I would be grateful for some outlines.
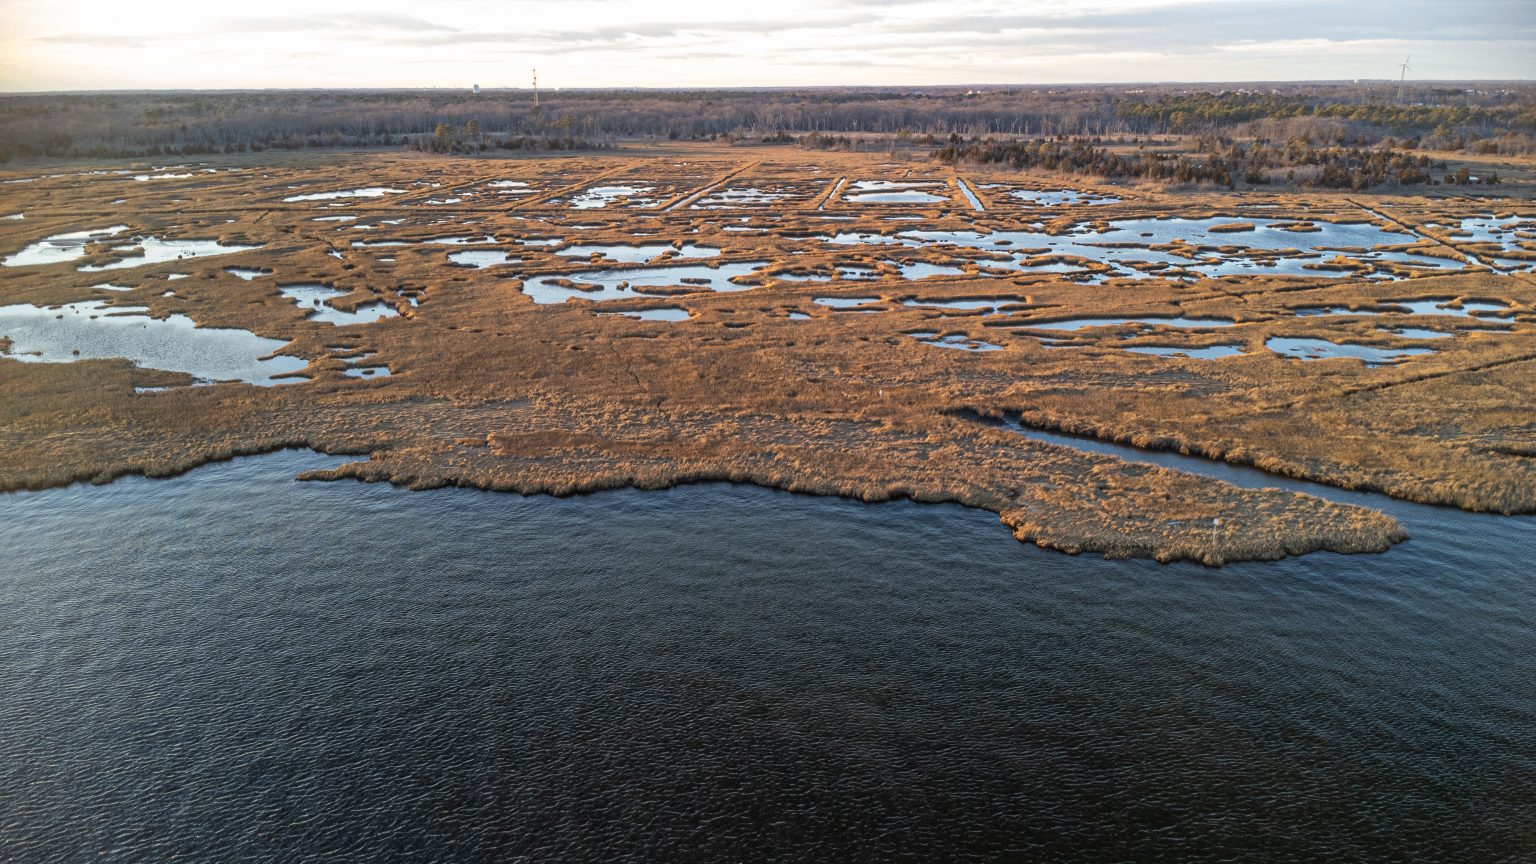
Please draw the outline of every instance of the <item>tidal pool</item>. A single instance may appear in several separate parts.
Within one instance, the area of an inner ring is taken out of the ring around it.
[[[652,321],[674,322],[686,320],[690,317],[686,309],[675,307],[663,307],[658,308],[639,310],[631,310],[608,313],[598,313],[605,315],[617,315],[641,320]]]
[[[1196,359],[1220,359],[1243,354],[1242,345],[1219,345],[1203,347],[1157,346],[1122,346],[1122,350],[1134,353],[1162,356],[1181,357]]]
[[[1297,317],[1338,316],[1378,316],[1392,314],[1487,319],[1479,313],[1502,313],[1510,311],[1513,307],[1505,304],[1482,301],[1468,301],[1455,306],[1454,298],[1433,298],[1413,300],[1382,300],[1378,306],[1353,309],[1345,306],[1311,307],[1296,307],[1291,310]]]
[[[726,209],[743,206],[759,206],[776,202],[785,196],[781,193],[774,193],[751,187],[746,188],[733,188],[712,192],[691,205],[689,209],[701,210]]]
[[[654,198],[643,197],[654,191],[654,187],[643,185],[610,185],[592,187],[570,200],[570,208],[579,210],[602,209],[620,200],[626,200],[629,205],[635,207],[652,207],[658,203]]]
[[[369,187],[358,189],[305,194],[288,197],[282,200],[287,203],[340,199],[363,198],[377,198],[393,194],[402,194],[406,191],[387,187]]]
[[[392,373],[387,366],[374,366],[354,367],[343,370],[343,375],[350,378],[365,379],[371,379],[375,380],[390,377]]]
[[[860,265],[838,265],[832,273],[811,273],[795,274],[787,273],[775,275],[776,279],[794,282],[828,282],[836,280],[843,280],[864,281],[876,279],[878,275],[874,269]]]
[[[985,352],[1002,350],[1002,346],[992,343],[971,338],[964,334],[950,334],[942,336],[926,331],[910,332],[908,335],[917,338],[919,342],[936,347],[973,352]]]
[[[844,309],[853,308],[882,301],[880,297],[813,297],[813,303],[824,306],[837,309]]]
[[[469,236],[451,236],[435,238],[421,241],[425,244],[440,245],[453,245],[457,246],[468,245],[492,245],[499,242],[496,237],[488,234],[477,237]]]
[[[1013,297],[986,297],[984,298],[969,298],[949,300],[939,300],[914,298],[903,301],[904,306],[928,309],[957,310],[988,310],[988,314],[997,314],[1005,307],[1018,305],[1025,302],[1025,298]]]
[[[510,180],[500,180],[488,183],[486,188],[495,189],[499,195],[525,195],[532,194],[532,190],[527,182]]]
[[[1491,255],[1480,253],[1486,257],[1491,258],[1497,267],[1504,270],[1536,270],[1536,262],[1527,257],[1522,259],[1507,257],[1510,253],[1519,252],[1527,253],[1536,252],[1536,218],[1516,216],[1504,218],[1485,216],[1462,219],[1450,238],[1455,241],[1495,245],[1498,249]]]
[[[943,196],[921,191],[912,190],[900,192],[854,193],[845,196],[846,200],[856,203],[936,203],[947,202],[947,198]]]
[[[456,265],[481,269],[497,266],[520,263],[521,259],[512,257],[511,253],[501,250],[477,250],[454,251],[447,255],[448,260]]]
[[[965,275],[965,270],[958,266],[933,264],[925,262],[906,262],[899,265],[898,269],[900,277],[905,280],[914,281],[933,277]]]
[[[134,237],[132,242],[112,247],[112,252],[139,253],[103,265],[88,265],[77,268],[80,272],[97,272],[138,267],[158,263],[224,255],[259,249],[262,245],[222,245],[216,240],[162,240],[155,237]]]
[[[279,286],[280,293],[308,312],[305,318],[341,326],[369,323],[398,316],[398,311],[382,301],[364,303],[351,312],[346,312],[329,305],[329,301],[351,293],[319,284],[296,284]]]
[[[1420,239],[1413,235],[1386,231],[1369,224],[1320,224],[1316,232],[1296,233],[1277,226],[1292,224],[1281,220],[1251,220],[1255,230],[1238,233],[1213,232],[1211,228],[1233,222],[1229,217],[1205,219],[1140,219],[1112,221],[1106,230],[1095,230],[1086,222],[1067,234],[1048,234],[1043,231],[908,230],[895,233],[845,232],[819,238],[832,245],[876,246],[899,245],[911,247],[948,246],[1010,253],[1011,260],[975,262],[987,268],[1025,272],[1078,266],[1064,262],[1032,266],[1028,261],[1041,256],[1062,256],[1110,265],[1115,276],[1141,278],[1158,269],[1211,276],[1262,273],[1336,279],[1351,275],[1354,268],[1319,269],[1331,258],[1343,253],[1345,260],[1400,265],[1422,270],[1446,271],[1463,268],[1463,262],[1415,253],[1370,247],[1408,245]],[[1185,242],[1182,246],[1153,250],[1151,245],[1170,246],[1176,239]],[[1337,249],[1359,246],[1367,251],[1340,253]],[[1396,278],[1385,272],[1378,278]]]
[[[684,292],[731,292],[745,290],[756,286],[737,284],[734,280],[752,275],[769,263],[764,261],[749,261],[707,265],[679,265],[647,268],[589,271],[556,276],[552,275],[529,278],[521,289],[538,304],[558,304],[570,299],[585,299],[597,302],[646,295],[645,289],[680,289]],[[569,287],[558,282],[567,282],[584,286],[580,288]]]
[[[1043,207],[1066,206],[1094,206],[1121,202],[1120,198],[1067,189],[1055,190],[1039,190],[1017,189],[1009,192],[1010,197],[1021,202]]]
[[[127,225],[117,225],[106,228],[66,233],[51,236],[28,246],[0,261],[2,266],[34,266],[75,260],[84,256],[87,246],[94,241],[117,235],[129,229]]]
[[[1204,329],[1233,326],[1236,322],[1227,319],[1211,318],[1167,317],[1148,316],[1137,318],[1105,317],[1095,317],[1042,322],[1033,322],[1023,323],[1017,326],[1033,329],[1042,329],[1066,331],[1074,331],[1087,328],[1132,325],[1139,327],[1152,327],[1159,326],[1188,329]]]
[[[1472,241],[1478,243],[1502,242],[1513,237],[1536,234],[1536,218],[1530,217],[1514,216],[1499,218],[1490,215],[1462,218],[1454,228],[1455,239]]]
[[[1452,338],[1455,334],[1429,329],[1404,327],[1391,329],[1383,328],[1377,331],[1381,333],[1413,339],[1433,339]]]
[[[720,256],[720,248],[687,244],[680,247],[662,243],[634,245],[577,245],[558,250],[556,254],[562,256],[587,258],[595,254],[606,260],[621,263],[643,263],[662,255],[677,258],[710,258]]]
[[[1388,306],[1405,308],[1409,314],[1420,315],[1447,316],[1467,318],[1480,317],[1477,313],[1498,313],[1510,311],[1511,306],[1487,302],[1469,301],[1456,306],[1450,305],[1455,301],[1430,299],[1406,301],[1397,300],[1385,301]],[[1397,311],[1395,308],[1386,311]]]
[[[843,197],[846,201],[857,203],[939,203],[949,201],[947,197],[922,190],[942,186],[942,183],[935,181],[858,181],[851,184],[849,190],[844,192]]]
[[[1378,366],[1390,364],[1406,358],[1436,353],[1431,349],[1413,348],[1395,349],[1309,338],[1271,337],[1265,341],[1266,346],[1277,353],[1301,360],[1314,360],[1336,358],[1348,358],[1361,360],[1368,366]]]
[[[1257,249],[1280,250],[1295,248],[1329,249],[1343,247],[1366,248],[1411,244],[1421,239],[1415,234],[1381,228],[1369,222],[1349,223],[1316,222],[1313,226],[1319,230],[1303,232],[1287,230],[1285,226],[1296,224],[1293,220],[1239,218],[1218,216],[1204,219],[1156,218],[1113,220],[1108,230],[1092,232],[1095,242],[1163,244],[1178,240],[1201,246],[1238,246]],[[1253,230],[1237,232],[1212,231],[1212,228],[1240,222],[1253,225]]]
[[[236,329],[199,328],[188,316],[174,315],[162,320],[148,317],[144,307],[111,307],[104,301],[84,301],[48,309],[27,304],[0,306],[0,335],[12,340],[10,357],[26,362],[60,362],[121,357],[143,367],[186,373],[208,381],[238,380],[260,385],[291,383],[304,379],[276,379],[272,376],[300,371],[309,364],[303,359],[274,353],[288,344]]]

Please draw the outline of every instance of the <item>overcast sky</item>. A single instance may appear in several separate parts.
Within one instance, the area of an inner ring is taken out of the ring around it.
[[[1412,54],[1410,77],[1425,79],[1536,79],[1536,0],[1046,0],[907,2],[900,0],[633,2],[594,0],[560,2],[263,0],[249,3],[76,0],[0,0],[0,90],[170,88],[527,86],[530,67],[538,67],[541,86],[747,86],[869,84],[920,85],[1139,81],[1211,81],[1394,78],[1405,56]]]

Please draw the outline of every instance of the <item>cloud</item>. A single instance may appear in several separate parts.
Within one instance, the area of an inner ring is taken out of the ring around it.
[[[45,43],[73,45],[81,45],[100,48],[143,48],[147,46],[144,37],[135,36],[79,33],[68,33],[34,37],[33,41]]]
[[[439,24],[414,16],[383,12],[362,13],[320,14],[262,17],[240,17],[223,19],[218,29],[227,32],[256,33],[336,31],[352,32],[411,31],[457,32],[457,28]]]
[[[494,43],[552,47],[632,44],[646,40],[656,41],[722,34],[744,34],[765,37],[793,33],[811,33],[819,31],[842,33],[854,28],[878,23],[878,17],[860,14],[808,20],[723,20],[651,21],[613,24],[593,27],[492,32],[465,30],[397,37],[384,39],[397,44],[412,44],[426,46],[443,46],[459,44]]]
[[[718,79],[758,84],[1012,82],[1349,78],[1371,72],[1400,49],[1422,58],[1424,77],[1531,77],[1528,45],[1536,39],[1536,2],[1522,0],[1355,0],[1028,0],[780,0],[768,7],[689,2],[588,0],[551,4],[529,0],[440,0],[431,4],[384,0],[266,0],[251,13],[211,19],[172,13],[172,0],[141,0],[131,9],[111,0],[77,0],[84,10],[62,25],[49,0],[0,0],[31,11],[12,17],[6,61],[25,74],[7,72],[5,82],[99,81],[99,86],[144,86],[146,81],[196,81],[201,86],[265,86],[294,80],[267,74],[266,59],[278,52],[316,58],[305,76],[347,87],[433,85],[445,79],[496,80],[509,68],[535,64],[568,86],[674,86]],[[94,55],[87,71],[65,46],[111,49]]]

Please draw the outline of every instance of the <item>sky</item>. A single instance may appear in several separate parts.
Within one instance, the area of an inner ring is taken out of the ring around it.
[[[1536,0],[943,0],[775,0],[770,3],[589,0],[561,2],[267,0],[248,4],[176,0],[0,0],[0,91],[329,87],[526,87],[536,66],[541,87],[722,87],[745,86],[1034,84],[1098,82],[1323,80],[1396,77],[1406,57],[1414,79],[1536,79]]]

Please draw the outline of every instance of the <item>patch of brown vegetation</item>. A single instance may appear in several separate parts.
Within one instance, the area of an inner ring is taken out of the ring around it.
[[[1015,412],[1034,425],[1250,464],[1281,474],[1477,510],[1536,511],[1536,467],[1531,457],[1536,284],[1485,269],[1389,282],[1350,278],[1111,279],[1090,287],[1047,273],[980,274],[995,253],[966,254],[965,275],[903,282],[891,261],[954,264],[955,248],[832,247],[808,238],[837,231],[1016,230],[1041,211],[992,196],[979,214],[963,199],[923,206],[855,204],[832,192],[840,179],[954,180],[951,170],[921,162],[882,167],[880,156],[677,147],[654,155],[481,161],[391,155],[356,160],[276,157],[243,170],[147,185],[72,178],[9,187],[7,209],[27,210],[26,222],[0,223],[0,249],[7,254],[49,234],[129,222],[135,232],[265,245],[257,251],[92,274],[64,264],[0,269],[0,305],[102,299],[290,341],[284,352],[309,360],[308,382],[267,388],[236,384],[187,388],[188,377],[110,360],[36,364],[0,357],[0,489],[39,488],[136,472],[161,477],[229,456],[297,446],[370,457],[317,476],[558,494],[724,480],[871,500],[951,501],[996,512],[1020,540],[1067,551],[1208,561],[1263,559],[1316,550],[1378,552],[1404,536],[1389,516],[1280,490],[1244,490],[1210,479],[1039,443],[956,416]],[[768,262],[733,291],[716,293],[681,282],[612,301],[537,305],[519,288],[541,273],[579,290],[583,271],[645,267],[558,256],[559,248],[517,243],[546,236],[581,244],[688,243],[721,248],[720,257],[670,263]],[[1430,344],[1438,353],[1374,369],[1352,360],[1291,361],[1264,348],[1271,336],[1326,338],[1387,347],[1422,344],[1381,329],[1408,319],[1355,316],[1296,317],[1296,307],[1389,308],[1393,300],[1499,299],[1506,313],[1411,322],[1456,334]],[[347,291],[337,309],[384,301],[401,317],[340,328],[307,318],[277,287],[303,281]],[[1231,214],[1242,202],[1225,195],[1148,195],[1092,209],[1093,219]],[[1134,329],[1039,330],[1040,322],[1087,316],[1225,318],[1239,323],[1218,330]],[[1341,196],[1268,196],[1265,215],[1302,224],[1375,217]],[[644,183],[673,208],[571,210],[563,201],[594,184]],[[1407,198],[1387,202],[1394,218],[1416,224],[1480,211],[1467,200]],[[1242,344],[1245,355],[1213,362],[1132,354],[1126,346]],[[753,187],[784,196],[771,207],[699,211],[691,206],[725,187]],[[290,194],[370,186],[413,190],[399,199],[285,203]],[[464,249],[502,249],[523,263],[478,269],[448,267],[447,254]],[[952,333],[1004,347],[984,354],[936,348],[905,333]],[[904,305],[912,299],[1000,298],[997,312]],[[833,273],[850,265],[874,270],[878,279],[804,283],[777,274]],[[374,382],[345,377],[346,360],[368,353],[394,375]],[[876,297],[874,314],[840,312],[811,301],[812,297]],[[484,189],[490,178],[523,180],[544,193],[502,199]],[[667,307],[687,309],[686,322],[645,321],[605,313]],[[456,247],[419,241],[488,233],[498,243]],[[1339,256],[1351,270],[1379,276],[1396,266]],[[261,267],[273,273],[247,282],[224,272],[227,266]],[[106,295],[91,288],[106,274],[136,290]],[[1014,175],[966,172],[966,183],[1018,182]],[[412,246],[352,247],[388,236]],[[1068,231],[1074,219],[1051,213],[1053,230]],[[1416,247],[1460,254],[1431,238]],[[889,218],[921,214],[920,226]]]

